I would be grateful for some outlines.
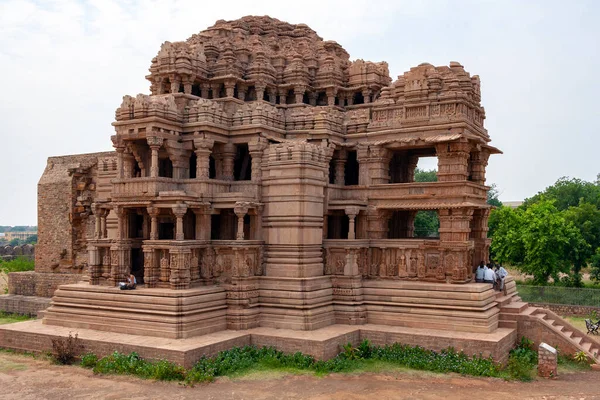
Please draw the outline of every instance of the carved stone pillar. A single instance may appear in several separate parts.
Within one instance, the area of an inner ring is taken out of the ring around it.
[[[123,145],[117,145],[115,146],[115,150],[117,153],[117,178],[119,179],[123,179],[124,175],[123,166],[123,155],[125,151],[125,146]]]
[[[464,242],[469,241],[471,229],[471,221],[473,217],[474,210],[471,208],[459,208],[457,209],[440,209],[438,212],[440,224],[439,233],[441,242]]]
[[[347,97],[347,106],[352,106],[354,101],[354,97],[353,94],[348,94]]]
[[[257,181],[261,180],[262,172],[262,161],[264,150],[268,144],[265,141],[259,138],[258,140],[253,140],[248,144],[249,148],[249,152],[251,157],[251,181]]]
[[[438,159],[438,169],[437,176],[439,182],[458,181],[463,181],[468,179],[468,165],[470,146],[468,142],[453,142],[451,143],[441,143],[435,146]]]
[[[391,156],[390,151],[384,147],[378,146],[369,146],[369,172],[372,185],[373,184],[386,184],[390,182],[389,167]]]
[[[235,97],[234,96],[235,90],[235,81],[226,81],[224,84],[226,93],[226,97],[231,98]]]
[[[88,252],[89,260],[88,258],[90,279],[89,282],[90,285],[98,285],[100,282],[102,264],[101,249],[96,246],[92,245],[88,245]]]
[[[366,104],[371,102],[371,90],[369,89],[364,89],[363,91],[362,89],[363,100],[364,98],[364,103]]]
[[[183,218],[187,211],[187,206],[183,205],[179,205],[172,208],[172,211],[176,218],[176,233],[175,238],[177,241],[181,241],[185,239],[184,235]]]
[[[111,270],[109,282],[115,287],[120,282],[124,282],[127,276],[130,272],[131,265],[130,264],[131,245],[129,243],[117,242],[110,247],[111,259]]]
[[[171,75],[170,78],[171,85],[170,89],[170,93],[178,93],[180,87],[181,81],[179,77],[175,75]]]
[[[347,160],[347,152],[343,149],[338,152],[338,157],[334,159],[335,174],[334,183],[337,185],[344,185],[345,181],[345,168]]]
[[[101,226],[100,231],[101,229],[101,238],[106,238],[108,237],[107,226],[107,218],[109,211],[110,210],[105,209],[101,209],[101,215],[100,213],[101,220],[100,222]]]
[[[155,207],[147,207],[147,211],[150,218],[150,240],[158,240],[158,227],[157,218],[160,212],[159,208]]]
[[[161,147],[163,142],[163,138],[155,137],[148,137],[147,140],[149,146],[151,150],[151,158],[150,173],[150,177],[154,178],[158,177],[159,171],[159,164],[158,166],[159,160],[158,155],[160,147]]]
[[[238,99],[244,101],[245,101],[246,96],[247,92],[247,87],[243,85],[239,85],[238,88]]]
[[[264,98],[265,89],[266,87],[262,85],[256,85],[255,88],[256,96],[256,100],[258,100],[262,101]]]
[[[193,83],[190,78],[186,78],[184,81],[183,86],[184,84],[184,93],[187,94],[191,94],[192,92],[192,85]]]
[[[236,203],[234,208],[234,212],[238,219],[237,224],[237,231],[236,240],[244,240],[244,218],[248,212],[249,206],[243,203]]]
[[[407,176],[406,177],[405,182],[414,182],[414,176],[415,170],[418,164],[418,157],[416,156],[409,156],[407,160],[406,168],[407,172],[406,171]]]
[[[307,89],[303,86],[296,86],[294,88],[295,104],[302,104],[303,102],[304,94],[306,90]]]
[[[276,104],[276,92],[275,88],[268,87],[267,89],[267,93],[269,100],[270,103],[272,104]]]
[[[144,281],[145,285],[149,288],[155,288],[159,280],[159,276],[160,270],[157,266],[158,262],[156,258],[154,249],[148,248],[143,248],[144,268]]]
[[[287,98],[287,89],[280,89],[278,90],[279,100],[279,104],[284,105],[286,104]]]
[[[207,99],[209,98],[210,84],[206,83],[202,83],[200,87],[201,89],[201,97]]]
[[[359,164],[359,185],[365,186],[370,185],[369,172],[369,149],[367,145],[359,145],[357,148],[357,160]]]
[[[98,239],[102,238],[101,215],[102,209],[95,203],[91,204],[91,208],[95,217],[95,221],[94,238]]]
[[[113,209],[117,218],[117,240],[121,240],[126,239],[127,235],[127,225],[126,227],[127,221],[126,222],[127,211],[121,206],[115,206]]]
[[[209,203],[206,203],[205,205],[199,208],[192,209],[196,216],[195,236],[196,240],[211,240],[211,213],[212,209]]]
[[[226,180],[234,180],[234,160],[236,153],[236,146],[232,143],[226,143],[223,150],[222,157],[222,175],[219,179]]]
[[[367,222],[368,226],[367,230],[369,239],[386,239],[388,236],[388,222],[390,217],[392,213],[390,210],[386,210],[378,209],[374,207],[367,207]]]
[[[209,179],[210,157],[214,143],[214,140],[207,139],[201,138],[203,139],[194,139],[194,143],[196,158],[197,156],[196,177],[198,179]]]
[[[188,289],[190,285],[190,278],[191,250],[186,247],[178,247],[180,246],[170,249],[170,273],[169,280],[170,288],[175,290]]]
[[[417,212],[418,211],[408,211],[407,213],[406,228],[406,237],[409,238],[413,238],[414,236],[414,223]]]
[[[359,212],[359,208],[357,207],[345,207],[345,212],[349,219],[349,223],[348,238],[349,240],[353,240],[356,238],[355,227],[355,219]]]
[[[334,88],[328,88],[326,92],[328,105],[330,106],[334,106],[335,104],[335,99],[337,92],[338,91]]]
[[[471,180],[476,183],[483,185],[485,184],[486,176],[486,168],[488,164],[488,160],[490,155],[489,150],[483,149],[479,151],[473,151],[471,154]]]

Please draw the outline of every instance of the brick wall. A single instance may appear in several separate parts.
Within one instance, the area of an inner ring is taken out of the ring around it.
[[[62,272],[81,273],[81,267],[87,258],[85,240],[93,223],[93,219],[88,210],[89,206],[96,196],[97,165],[99,157],[109,157],[115,153],[109,152],[55,157],[50,157],[47,162],[47,166],[38,184],[38,241],[35,254],[37,272]]]
[[[46,309],[50,304],[50,298],[46,298],[31,296],[12,295],[0,295],[0,310],[5,312],[25,315],[36,316],[38,312]]]
[[[61,285],[75,283],[79,282],[83,277],[79,274],[42,273],[30,271],[31,272],[13,272],[8,274],[8,290],[9,294],[25,296],[36,296],[49,298],[53,296],[55,290]]]

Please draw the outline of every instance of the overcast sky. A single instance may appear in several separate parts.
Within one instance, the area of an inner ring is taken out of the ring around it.
[[[111,150],[112,120],[124,94],[149,93],[149,84],[144,77],[162,42],[183,40],[222,19],[231,20],[247,15],[268,15],[292,23],[306,23],[326,40],[336,40],[350,53],[351,58],[388,62],[392,78],[425,61],[440,66],[458,60],[471,75],[478,74],[482,81],[482,100],[487,116],[485,123],[494,145],[504,151],[504,155],[492,156],[488,168],[488,183],[497,183],[503,201],[524,199],[552,184],[563,175],[592,181],[600,171],[598,164],[600,113],[599,101],[600,41],[600,1],[506,1],[414,1],[347,0],[343,1],[252,1],[160,0],[155,1],[69,0],[48,1],[0,0],[0,70],[2,94],[0,98],[0,225],[36,225],[36,188],[49,156]]]

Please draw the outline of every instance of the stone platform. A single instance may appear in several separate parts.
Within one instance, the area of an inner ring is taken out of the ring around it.
[[[135,290],[120,290],[116,287],[96,286],[83,283],[63,285],[54,293],[51,306],[44,313],[43,324],[55,325],[71,328],[80,328],[119,333],[170,338],[185,338],[225,330],[227,309],[225,289],[218,286],[205,286],[187,290],[149,289],[141,287]]]
[[[478,333],[399,327],[368,324],[359,326],[345,325],[334,325],[312,331],[300,331],[270,328],[259,328],[237,331],[226,330],[199,336],[181,339],[174,339],[107,332],[88,329],[63,327],[44,324],[39,320],[35,320],[0,326],[0,347],[24,351],[45,352],[52,349],[51,339],[77,333],[86,350],[101,356],[117,351],[125,353],[136,352],[146,359],[166,359],[189,368],[204,355],[211,356],[221,351],[237,346],[251,345],[262,346],[273,346],[285,352],[301,352],[312,355],[318,359],[330,359],[339,353],[341,345],[349,343],[356,345],[366,338],[376,345],[390,344],[398,342],[411,345],[419,345],[426,348],[439,351],[451,346],[468,354],[480,354],[493,357],[496,361],[506,362],[509,351],[516,341],[517,333],[515,329],[499,328],[494,333]]]

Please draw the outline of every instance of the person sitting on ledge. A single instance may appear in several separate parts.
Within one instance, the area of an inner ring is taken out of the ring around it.
[[[486,283],[490,283],[494,285],[495,285],[497,278],[496,274],[490,265],[490,267],[486,267],[485,271],[484,272],[484,278],[483,282]]]
[[[135,289],[137,282],[135,276],[131,273],[127,278],[127,282],[121,282],[120,281],[119,286],[121,290],[131,290]]]
[[[478,283],[483,283],[484,281],[484,277],[485,271],[487,268],[485,265],[484,261],[481,261],[481,262],[477,269],[476,270],[475,277],[475,281]]]
[[[497,289],[500,291],[504,291],[505,287],[504,286],[504,280],[508,274],[507,270],[501,265],[497,264],[495,266],[495,271],[497,278]]]

